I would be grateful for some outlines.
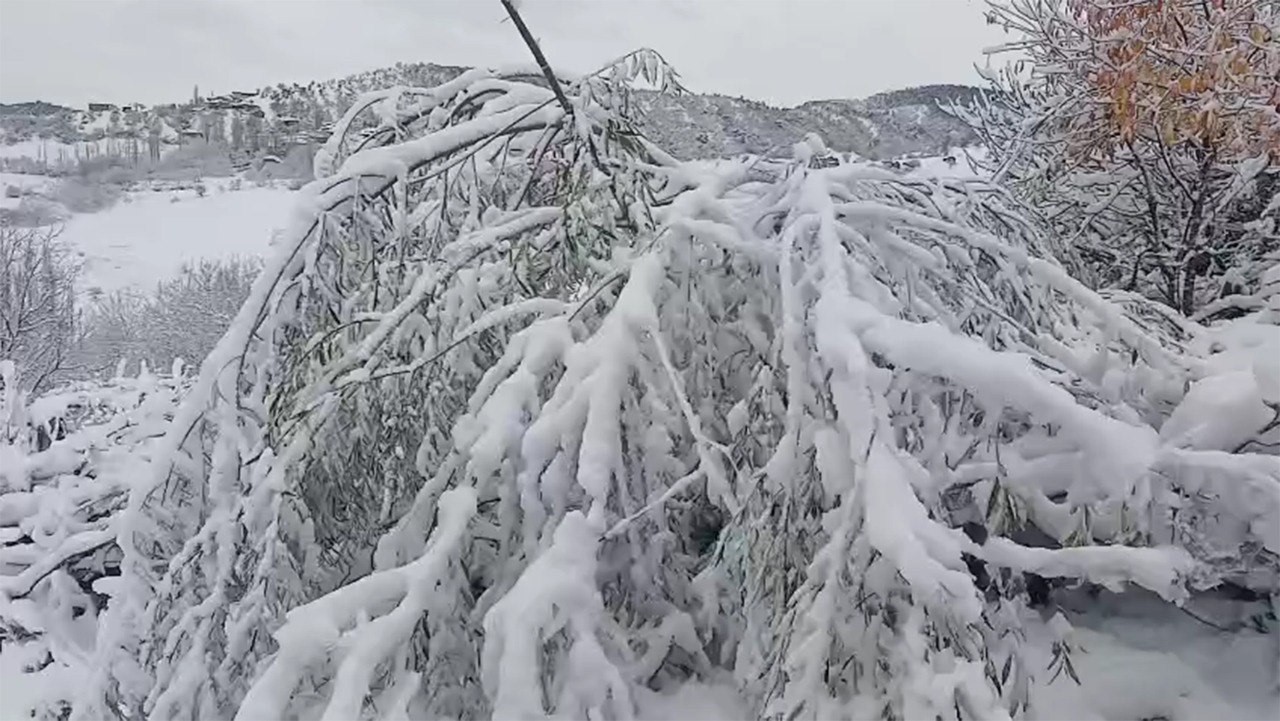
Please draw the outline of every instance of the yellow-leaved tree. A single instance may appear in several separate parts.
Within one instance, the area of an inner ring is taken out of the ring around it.
[[[1264,154],[1280,153],[1280,45],[1276,42],[1275,15],[1256,0],[1198,0],[1194,2],[1159,0],[1106,4],[1091,0],[1070,0],[1069,6],[1090,33],[1097,62],[1084,76],[1105,121],[1093,135],[1079,138],[1102,150],[1133,142],[1156,142],[1172,148],[1186,145],[1225,160],[1240,160]]]
[[[985,136],[997,173],[1030,199],[1064,240],[1065,259],[1096,284],[1139,291],[1189,315],[1216,301],[1244,293],[1277,249],[1276,198],[1280,142],[1280,3],[1253,0],[1005,0],[992,3],[989,19],[1021,37],[1003,47],[1022,56],[992,77],[995,87],[982,108],[958,110]]]

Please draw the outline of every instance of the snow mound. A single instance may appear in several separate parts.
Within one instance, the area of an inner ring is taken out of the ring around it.
[[[1259,431],[1265,428],[1275,415],[1263,402],[1263,393],[1253,368],[1209,376],[1193,384],[1182,402],[1173,412],[1160,430],[1161,441],[1180,447],[1207,450],[1232,451],[1254,439],[1267,444],[1280,438],[1280,428],[1274,428],[1265,435],[1259,436]]]

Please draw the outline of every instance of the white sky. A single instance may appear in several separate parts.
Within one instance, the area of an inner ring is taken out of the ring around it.
[[[528,61],[527,53],[497,0],[0,0],[0,102],[41,99],[80,107],[89,101],[171,103],[188,98],[197,83],[204,94],[337,77],[402,61],[465,65],[492,65]],[[554,66],[580,71],[591,70],[626,51],[645,45],[658,49],[676,68],[692,90],[738,95],[787,106],[813,99],[862,97],[881,90],[930,83],[976,83],[973,64],[984,62],[981,48],[1000,42],[999,32],[985,25],[982,0],[524,0],[521,10]]]

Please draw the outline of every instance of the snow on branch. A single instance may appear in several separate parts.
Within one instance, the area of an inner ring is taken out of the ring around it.
[[[116,543],[117,526],[131,484],[144,469],[190,381],[177,362],[172,376],[154,376],[144,369],[138,377],[79,383],[55,389],[31,400],[16,392],[15,374],[23,369],[0,361],[0,647],[7,656],[31,659],[20,677],[7,677],[4,684],[21,684],[30,690],[16,697],[25,700],[27,713],[37,718],[64,718],[76,700],[77,686],[90,666],[96,644],[111,641],[98,622],[118,591],[120,551]]]

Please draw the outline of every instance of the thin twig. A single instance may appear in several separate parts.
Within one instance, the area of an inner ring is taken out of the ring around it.
[[[1182,606],[1174,606],[1179,610],[1186,615],[1204,625],[1224,633],[1232,633],[1241,627],[1230,628],[1217,624],[1202,617]]]

